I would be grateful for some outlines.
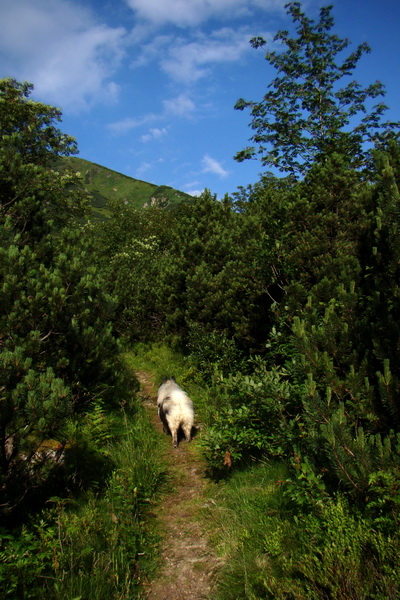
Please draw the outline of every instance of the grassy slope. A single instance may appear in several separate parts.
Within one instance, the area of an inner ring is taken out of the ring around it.
[[[101,219],[107,218],[109,201],[116,200],[128,202],[136,208],[141,208],[155,204],[159,206],[171,208],[184,201],[192,201],[192,197],[185,193],[168,186],[158,186],[154,184],[132,178],[81,158],[75,157],[63,157],[63,166],[81,173],[86,190],[91,194],[94,211],[94,216]]]

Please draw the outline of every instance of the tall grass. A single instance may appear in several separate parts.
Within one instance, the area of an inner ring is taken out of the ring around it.
[[[283,519],[282,506],[283,498],[280,483],[288,474],[285,464],[256,464],[247,469],[235,472],[228,480],[219,483],[214,496],[208,504],[206,510],[211,527],[210,534],[225,563],[220,576],[219,587],[215,595],[215,600],[249,600],[257,597],[256,592],[260,575],[267,566],[268,558],[264,551],[267,543],[272,549],[277,532],[287,526]]]
[[[330,498],[315,511],[297,510],[285,494],[285,481],[289,473],[285,465],[266,463],[235,473],[226,481],[219,484],[218,490],[206,509],[214,541],[226,563],[221,573],[218,589],[214,595],[215,600],[342,600],[394,600],[399,597],[400,583],[399,536],[386,537],[372,529],[369,522],[352,511],[343,497]]]
[[[142,407],[138,405],[133,414],[128,415],[123,412],[110,414],[114,438],[101,447],[113,467],[107,479],[93,487],[92,481],[96,480],[96,473],[91,473],[88,463],[85,468],[90,478],[89,488],[71,499],[53,498],[49,503],[49,508],[19,531],[3,532],[0,543],[0,596],[17,600],[35,599],[74,600],[129,600],[140,597],[141,586],[154,568],[158,539],[147,523],[146,514],[164,478],[164,468],[155,433]],[[88,444],[94,454],[99,453],[100,443],[99,438],[104,437],[107,430],[107,415],[97,408],[92,429],[88,428],[89,418],[82,428],[85,433]]]
[[[125,361],[131,370],[143,370],[151,372],[154,377],[156,385],[165,378],[170,377],[174,377],[181,382],[189,382],[193,377],[193,370],[188,363],[183,355],[179,354],[170,347],[162,343],[144,344],[139,343],[134,346],[131,351],[127,352],[124,356]]]
[[[146,507],[152,500],[163,478],[163,467],[158,454],[153,429],[139,408],[132,423],[125,415],[120,440],[112,446],[111,454],[116,465],[108,481],[102,497],[92,498],[76,511],[72,513],[64,507],[58,515],[61,542],[58,557],[59,578],[55,585],[56,597],[61,600],[73,598],[89,598],[95,600],[104,600],[112,598],[125,599],[135,597],[151,564],[157,541],[146,525],[145,517]]]

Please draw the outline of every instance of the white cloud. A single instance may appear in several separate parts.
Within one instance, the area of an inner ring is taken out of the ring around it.
[[[145,143],[149,142],[150,141],[159,139],[163,137],[167,134],[168,130],[165,127],[161,129],[157,128],[151,128],[149,132],[150,133],[145,134],[141,136],[141,141]]]
[[[167,22],[176,24],[180,26],[196,25],[215,12],[215,2],[208,0],[163,0],[161,3],[160,0],[127,0],[127,4],[134,10],[139,17],[157,24],[167,23]],[[217,0],[220,5],[229,5],[241,3],[243,0]]]
[[[30,81],[34,84],[36,93],[48,102],[61,106],[65,110],[78,111],[89,107],[94,103],[115,101],[120,87],[111,78],[123,58],[126,31],[123,27],[114,28],[96,21],[94,16],[88,9],[65,0],[17,0],[2,0],[1,8],[2,12],[0,28],[0,55],[3,73],[16,78]]]
[[[162,116],[150,113],[141,117],[135,118],[127,117],[116,122],[108,124],[107,127],[112,134],[118,135],[125,134],[135,129],[152,122],[159,120]]]
[[[203,173],[210,173],[215,174],[223,178],[228,176],[229,173],[222,166],[218,161],[207,154],[203,157],[202,161]]]
[[[207,37],[200,35],[194,40],[179,38],[169,42],[158,54],[162,56],[159,61],[161,69],[172,79],[181,83],[193,83],[208,75],[212,67],[219,64],[239,61],[245,54],[251,52],[249,41],[251,36],[248,30],[234,30],[230,28],[225,28],[215,31]],[[150,61],[150,55],[146,56]]]
[[[194,188],[199,186],[201,182],[197,180],[195,180],[190,182],[189,182],[183,185],[183,187],[185,190],[190,189],[194,189]]]
[[[177,97],[163,101],[164,109],[166,116],[180,116],[187,115],[193,112],[196,107],[193,101],[185,94],[181,94],[177,96]]]
[[[139,178],[149,171],[150,171],[157,167],[164,162],[165,159],[162,157],[158,158],[158,159],[150,161],[143,161],[137,168],[135,172],[135,177]]]
[[[137,49],[137,54],[132,62],[132,67],[136,68],[145,67],[152,62],[158,60],[161,55],[163,55],[168,48],[175,43],[175,37],[173,36],[161,34],[155,36],[151,30],[143,30],[139,36],[135,34],[136,28],[130,36],[131,43]],[[144,43],[148,38],[152,38],[149,43]]]
[[[253,7],[261,7],[265,10],[273,11],[281,8],[286,2],[286,0],[161,0],[126,0],[127,4],[135,11],[136,15],[144,20],[159,25],[166,23],[172,23],[181,27],[188,26],[195,26],[213,17],[219,17],[228,15],[231,17],[242,16],[249,13]]]
[[[115,135],[124,135],[137,128],[159,121],[166,120],[172,117],[177,116],[181,117],[193,113],[197,107],[193,101],[185,94],[181,94],[176,97],[162,101],[163,111],[158,114],[149,113],[137,118],[127,117],[116,122],[107,125],[108,130]],[[156,128],[150,129],[150,132],[141,136],[142,142],[147,142],[158,137],[159,138],[167,133],[167,128],[165,127],[160,129]]]
[[[185,192],[190,195],[193,196],[200,196],[204,190],[205,189],[199,189],[200,181],[194,181],[186,183],[182,186]]]
[[[211,68],[217,64],[233,62],[237,62],[247,53],[253,52],[249,43],[252,32],[246,28],[234,29],[226,27],[215,30],[206,36],[198,31],[193,38],[189,36],[184,37],[180,36],[173,37],[164,35],[154,36],[150,44],[145,44],[141,46],[140,52],[131,65],[135,68],[148,66],[153,62],[158,62],[161,69],[174,80],[183,83],[192,83],[208,75]]]
[[[128,117],[113,123],[108,124],[108,129],[113,133],[117,135],[127,133],[141,124],[138,119]]]
[[[171,23],[180,26],[197,25],[212,18],[232,18],[260,6],[265,11],[281,7],[287,0],[162,0],[124,0],[135,13],[135,24],[129,33],[126,28],[108,25],[106,12],[103,17],[93,3],[82,0],[0,0],[1,9],[0,32],[0,59],[2,74],[29,81],[35,85],[35,96],[62,107],[64,111],[81,111],[100,103],[116,102],[121,92],[115,73],[129,54],[132,67],[140,68],[156,62],[170,78],[181,83],[193,83],[206,76],[214,65],[238,60],[249,47],[248,41],[251,33],[225,28],[211,33],[206,37],[201,35],[198,30],[181,29],[179,35],[172,35],[170,30],[160,30],[156,36],[155,30]],[[165,111],[175,115],[188,114],[194,110],[194,104],[182,95],[174,108],[170,101],[165,101]],[[131,121],[128,127],[137,126]]]

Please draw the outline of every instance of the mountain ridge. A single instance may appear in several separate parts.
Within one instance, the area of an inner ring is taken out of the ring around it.
[[[83,186],[90,196],[93,207],[93,217],[102,220],[107,219],[109,215],[109,202],[114,200],[128,203],[138,209],[150,206],[156,206],[167,209],[171,209],[183,202],[193,202],[194,198],[186,193],[166,185],[158,185],[131,177],[80,157],[71,156],[63,157],[60,166],[60,170],[70,170],[81,173]]]

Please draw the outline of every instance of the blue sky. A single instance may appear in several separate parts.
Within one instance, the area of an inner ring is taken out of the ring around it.
[[[208,188],[220,197],[258,180],[262,167],[257,161],[235,162],[232,156],[247,145],[251,134],[249,112],[233,110],[236,99],[260,100],[275,73],[264,59],[264,51],[251,49],[249,39],[258,34],[270,41],[278,29],[291,28],[291,23],[283,7],[287,0],[0,0],[0,75],[32,82],[35,86],[34,98],[61,108],[63,113],[62,131],[76,137],[81,157],[136,178],[160,185],[164,184],[194,194]],[[363,57],[353,77],[364,85],[380,80],[386,85],[387,118],[400,121],[400,54],[397,47],[400,34],[400,0],[306,0],[302,5],[310,17],[317,19],[320,7],[332,3],[336,34],[351,39],[349,52],[364,40],[372,46],[372,53]]]

